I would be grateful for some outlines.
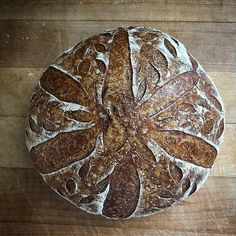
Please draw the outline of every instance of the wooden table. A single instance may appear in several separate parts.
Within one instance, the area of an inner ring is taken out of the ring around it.
[[[187,0],[153,1],[126,0],[120,1],[105,0],[101,3],[97,0],[75,2],[71,0],[66,2],[62,0],[57,1],[51,0],[25,2],[20,0],[10,1],[2,0],[0,4],[0,120],[0,235],[96,235],[219,235],[236,235],[236,1],[205,0],[191,1]],[[62,199],[46,186],[32,165],[24,143],[24,127],[27,110],[32,89],[43,71],[62,51],[87,37],[104,30],[124,25],[141,25],[157,28],[172,35],[182,41],[193,55],[197,58],[213,79],[224,101],[226,112],[226,122],[225,137],[221,150],[208,180],[201,190],[185,201],[158,215],[138,219],[110,221],[97,216],[87,214],[77,209]]]

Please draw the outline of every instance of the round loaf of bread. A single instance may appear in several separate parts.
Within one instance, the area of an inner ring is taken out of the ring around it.
[[[109,218],[126,218],[144,216],[159,212],[197,191],[206,179],[218,152],[224,128],[224,110],[222,101],[212,81],[200,65],[190,54],[181,42],[158,30],[140,27],[123,27],[104,32],[81,42],[61,55],[43,74],[34,91],[28,113],[26,132],[26,142],[34,164],[46,183],[60,195],[83,210]]]

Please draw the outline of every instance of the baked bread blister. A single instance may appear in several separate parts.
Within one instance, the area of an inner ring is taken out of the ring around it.
[[[64,198],[87,212],[114,219],[145,216],[160,212],[197,191],[205,181],[218,153],[224,128],[224,110],[222,101],[212,81],[201,66],[178,40],[158,30],[140,27],[120,27],[89,38],[79,43],[71,49],[65,52],[44,72],[33,93],[27,119],[26,134],[26,143],[35,166],[47,184]]]

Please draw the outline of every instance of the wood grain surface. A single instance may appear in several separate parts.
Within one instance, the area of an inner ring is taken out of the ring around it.
[[[142,0],[111,0],[67,1],[59,0],[29,1],[17,0],[11,1],[1,0],[0,5],[0,131],[0,235],[130,235],[236,235],[236,92],[236,1],[204,0],[195,1],[185,0]],[[179,39],[197,59],[213,79],[223,99],[226,112],[226,127],[222,147],[213,167],[209,178],[201,190],[185,201],[158,215],[138,219],[110,221],[94,215],[90,215],[79,210],[53,192],[44,182],[31,163],[24,141],[24,133],[25,119],[32,90],[43,71],[54,61],[56,57],[66,49],[88,37],[101,31],[123,25],[139,25],[157,28]]]

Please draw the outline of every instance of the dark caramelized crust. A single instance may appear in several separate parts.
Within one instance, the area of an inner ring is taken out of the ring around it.
[[[154,29],[148,29],[140,27],[120,27],[89,38],[63,54],[44,72],[33,94],[29,111],[26,130],[26,142],[36,168],[42,174],[45,181],[59,194],[87,212],[102,215],[108,218],[123,218],[143,216],[159,212],[198,190],[206,179],[218,152],[224,128],[224,110],[222,102],[213,83],[199,64],[186,49],[182,43],[166,34]]]
[[[115,166],[114,170],[110,177],[110,188],[103,206],[103,214],[108,217],[115,218],[125,218],[130,216],[135,210],[138,202],[139,194],[139,179],[137,171],[130,157],[128,161],[125,160],[119,164]]]

